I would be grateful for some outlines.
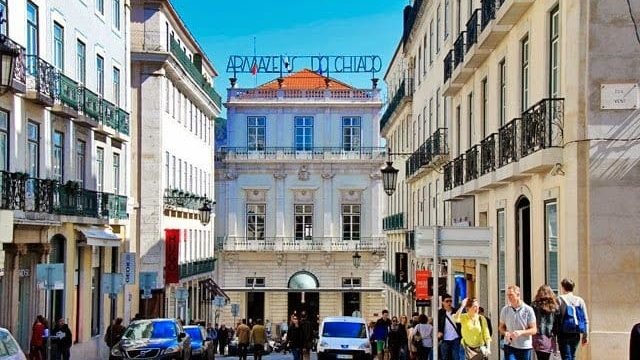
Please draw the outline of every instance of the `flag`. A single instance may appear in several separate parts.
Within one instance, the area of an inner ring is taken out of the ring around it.
[[[258,70],[257,64],[255,61],[252,66],[250,72],[251,70],[251,74],[255,76],[257,74]]]

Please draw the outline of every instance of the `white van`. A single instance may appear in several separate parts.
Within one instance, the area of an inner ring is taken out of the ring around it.
[[[370,334],[365,320],[358,317],[340,316],[338,317],[328,317],[323,320],[319,330],[319,337],[317,349],[318,360],[350,359],[367,360],[371,359],[371,346],[369,340]]]

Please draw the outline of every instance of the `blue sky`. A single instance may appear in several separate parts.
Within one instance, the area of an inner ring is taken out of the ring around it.
[[[291,1],[256,0],[242,1],[218,0],[171,0],[181,17],[214,64],[219,73],[216,83],[216,90],[225,98],[231,74],[225,73],[229,55],[254,55],[254,35],[256,40],[256,54],[261,55],[377,55],[382,58],[382,69],[376,76],[382,80],[385,71],[396,47],[402,31],[402,10],[409,0],[303,0]],[[371,74],[342,74],[335,77],[358,87],[371,87]],[[253,87],[256,79],[250,74],[238,75],[238,87]],[[258,84],[271,80],[278,75],[258,73],[257,78]]]

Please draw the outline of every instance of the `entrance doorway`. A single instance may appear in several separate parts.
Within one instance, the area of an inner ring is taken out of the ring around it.
[[[344,292],[343,295],[343,316],[361,316],[360,301],[360,292]]]
[[[305,311],[307,315],[307,319],[311,321],[313,325],[319,313],[319,292],[288,292],[288,316],[296,312],[300,317],[301,312]]]
[[[528,303],[532,300],[531,277],[531,221],[530,202],[526,197],[521,196],[516,203],[516,278],[517,284],[521,289],[521,298]]]
[[[251,322],[255,323],[259,319],[265,320],[264,318],[264,314],[265,292],[248,292],[247,295],[247,314],[246,312],[247,323]]]

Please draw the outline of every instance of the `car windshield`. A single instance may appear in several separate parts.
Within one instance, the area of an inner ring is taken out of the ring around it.
[[[195,341],[201,341],[202,339],[202,334],[200,328],[196,327],[185,327],[184,329],[187,334],[189,334],[190,338]]]
[[[17,354],[19,351],[18,345],[8,332],[4,330],[0,330],[0,358],[3,357]]]
[[[363,323],[341,322],[325,322],[323,328],[323,337],[350,338],[366,338],[366,329]]]
[[[177,338],[176,328],[174,323],[170,321],[137,321],[129,326],[123,336],[123,338],[131,340],[136,340],[154,338]]]

